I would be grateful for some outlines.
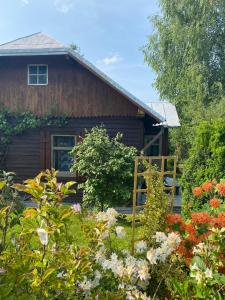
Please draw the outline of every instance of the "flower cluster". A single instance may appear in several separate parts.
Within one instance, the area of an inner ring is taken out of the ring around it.
[[[114,209],[112,208],[108,208],[106,212],[99,212],[96,216],[96,220],[99,222],[104,222],[106,223],[108,228],[109,228],[115,224],[117,220],[116,217],[118,216],[118,212]]]
[[[150,299],[146,292],[151,280],[151,273],[152,265],[162,262],[164,263],[167,258],[174,252],[180,243],[180,239],[179,235],[172,233],[166,234],[162,232],[157,232],[155,236],[156,243],[159,244],[157,248],[148,249],[146,241],[140,240],[134,245],[139,255],[136,257],[131,255],[128,250],[123,250],[122,253],[118,253],[114,252],[110,254],[105,247],[101,245],[95,255],[94,262],[95,260],[95,267],[99,272],[97,277],[85,277],[83,281],[79,285],[85,295],[91,294],[93,289],[94,289],[99,285],[101,285],[101,279],[104,283],[107,278],[116,282],[119,293],[126,295],[126,299],[141,299],[150,300]],[[104,222],[105,221],[105,214],[104,217]]]
[[[150,264],[155,264],[158,262],[165,262],[166,259],[176,250],[179,245],[181,241],[181,239],[179,235],[173,232],[172,232],[167,235],[165,233],[161,232],[157,232],[155,236],[156,242],[161,244],[160,245],[157,249],[151,248],[147,253],[147,259],[149,260]]]
[[[192,191],[195,197],[199,198],[199,197],[208,195],[209,194],[217,194],[222,197],[224,197],[225,195],[225,183],[223,182],[217,183],[216,180],[212,180],[210,181],[204,182],[201,186],[195,187]]]
[[[177,247],[177,252],[186,259],[186,263],[189,264],[197,248],[195,248],[196,246],[201,247],[203,242],[207,239],[209,235],[211,235],[212,231],[216,229],[222,230],[225,226],[225,213],[221,212],[222,213],[215,213],[211,215],[206,212],[195,212],[191,213],[191,217],[186,223],[180,215],[174,214],[170,214],[167,216],[168,224],[167,231],[172,232],[178,232],[181,238],[181,242],[178,248]]]

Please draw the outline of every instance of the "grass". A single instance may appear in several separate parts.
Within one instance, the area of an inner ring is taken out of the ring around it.
[[[117,238],[115,234],[114,233],[111,237],[111,243],[112,249],[120,250],[127,249],[131,249],[132,231],[132,224],[129,219],[128,221],[125,215],[123,215],[121,219],[120,216],[116,225],[117,226],[123,226],[125,230],[126,234],[125,237],[121,238]],[[81,221],[80,217],[75,215],[72,219],[71,225],[70,232],[79,246],[86,246],[88,243],[86,239],[84,231],[82,229],[82,221],[84,226],[86,224],[89,225],[94,226],[94,221],[86,220],[88,219]],[[139,225],[137,225],[135,231],[135,238],[138,239],[142,239],[143,233],[143,227]],[[130,215],[128,218],[130,219]]]

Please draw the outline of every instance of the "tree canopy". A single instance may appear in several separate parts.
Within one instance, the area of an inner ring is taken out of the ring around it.
[[[133,170],[133,161],[137,152],[136,148],[127,146],[121,143],[122,136],[119,132],[114,138],[110,139],[105,128],[101,126],[92,128],[90,132],[87,131],[81,143],[78,143],[74,148],[72,152],[74,156],[73,170],[86,179],[85,183],[81,184],[80,186],[83,190],[83,200],[85,204],[98,207],[103,210],[104,207],[126,203],[130,198],[132,186]]]
[[[179,141],[184,145],[183,149],[190,147],[193,134],[191,127],[194,126],[204,119],[211,120],[217,113],[221,116],[225,116],[225,110],[221,108],[221,102],[225,103],[224,97],[225,92],[225,0],[159,0],[161,10],[161,14],[151,18],[155,31],[149,38],[147,45],[143,49],[146,61],[153,69],[157,75],[155,85],[160,94],[161,98],[170,101],[176,105],[182,123],[182,127],[179,134]],[[185,140],[190,136],[189,140]]]

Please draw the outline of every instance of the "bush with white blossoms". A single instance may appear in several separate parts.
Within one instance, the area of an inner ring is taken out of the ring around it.
[[[25,181],[23,185],[19,184],[13,185],[14,189],[24,192],[30,195],[32,201],[36,202],[37,207],[25,209],[21,215],[17,224],[10,223],[11,228],[7,232],[5,249],[1,251],[0,260],[0,299],[14,299],[37,300],[41,299],[80,300],[84,299],[91,300],[148,300],[165,299],[173,294],[176,299],[184,299],[182,292],[177,291],[182,289],[177,281],[169,281],[173,276],[172,269],[175,275],[180,270],[179,259],[176,251],[181,245],[181,238],[179,234],[174,232],[157,232],[152,238],[153,242],[150,246],[147,240],[140,240],[135,243],[135,254],[131,255],[130,249],[116,248],[114,241],[120,244],[126,233],[125,229],[117,220],[119,215],[115,209],[111,208],[97,214],[84,212],[79,204],[69,205],[61,205],[62,200],[68,195],[73,194],[73,182],[62,184],[57,182],[57,174],[53,170],[40,173],[35,179]],[[224,230],[214,232],[213,239],[203,244],[198,244],[194,250],[195,256],[190,266],[189,278],[183,277],[191,291],[197,291],[203,293],[203,288],[213,284],[221,288],[220,282],[224,280],[220,271],[222,258],[212,259],[212,253],[219,253],[217,248],[222,246],[224,242]],[[70,230],[72,223],[80,220],[79,226],[85,237],[85,243],[79,244],[77,235]],[[5,217],[4,208],[0,212],[0,219],[1,225]]]

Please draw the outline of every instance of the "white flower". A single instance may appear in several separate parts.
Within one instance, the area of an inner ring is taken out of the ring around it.
[[[97,262],[101,264],[104,259],[105,261],[105,247],[103,246],[96,252],[95,257],[96,262]]]
[[[207,270],[203,273],[205,273],[205,277],[208,278],[213,278],[213,274],[211,269],[207,268],[205,269]]]
[[[116,210],[112,208],[108,208],[106,212],[99,212],[96,216],[96,220],[100,222],[107,222],[107,226],[109,227],[113,226],[116,222],[117,221],[116,218],[118,214]]]
[[[42,228],[38,228],[37,231],[40,241],[42,245],[47,245],[48,243],[48,233]]]
[[[84,291],[85,295],[88,295],[92,287],[92,282],[89,280],[88,280],[86,276],[85,276],[83,281],[79,284],[80,288]]]
[[[76,203],[71,206],[71,207],[73,211],[77,213],[81,213],[81,205],[78,203]]]
[[[197,271],[193,273],[192,274],[192,271],[190,275],[193,279],[194,277],[199,285],[203,280],[203,273],[201,271]]]
[[[109,231],[107,230],[105,230],[100,236],[101,239],[103,240],[109,237]]]
[[[197,244],[193,249],[193,253],[196,254],[202,254],[207,251],[206,246],[202,241],[201,243]]]
[[[157,257],[156,250],[152,248],[147,252],[147,259],[149,260],[150,264],[156,264],[157,260]]]
[[[118,216],[118,212],[113,208],[108,208],[106,212],[107,216],[110,217],[116,218]]]
[[[95,274],[94,280],[92,282],[92,288],[94,288],[98,286],[100,282],[100,280],[102,277],[101,273],[97,270],[96,270],[94,274]]]
[[[115,229],[116,233],[118,238],[123,238],[126,234],[124,227],[120,226],[117,226]]]
[[[141,280],[145,281],[149,279],[150,278],[149,269],[147,261],[143,260],[139,260],[137,263],[138,276]]]
[[[154,235],[155,238],[157,243],[159,243],[164,242],[167,238],[166,234],[163,232],[156,232],[155,237]]]
[[[195,263],[193,265],[192,264],[190,268],[191,270],[192,271],[198,271],[199,269],[198,265]]]
[[[142,241],[138,241],[135,246],[137,254],[138,253],[143,253],[147,248],[147,243],[145,241],[141,240]]]
[[[96,220],[100,222],[105,222],[109,219],[108,218],[105,212],[99,212],[96,216]]]
[[[173,248],[174,251],[180,243],[181,241],[181,239],[179,235],[173,232],[169,233],[166,241],[169,247]]]
[[[6,272],[6,270],[2,268],[0,268],[0,275],[3,274],[7,273]]]

